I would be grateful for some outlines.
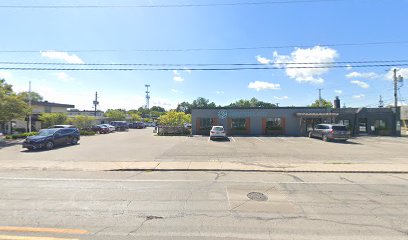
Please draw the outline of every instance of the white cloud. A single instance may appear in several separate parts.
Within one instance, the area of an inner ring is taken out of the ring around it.
[[[359,78],[372,79],[376,79],[381,78],[381,75],[378,74],[374,72],[352,72],[346,75],[347,78]]]
[[[151,102],[150,101],[150,106],[160,106],[166,109],[167,110],[171,109],[175,109],[177,106],[177,102],[171,101],[167,99],[159,98],[153,98]]]
[[[224,94],[226,92],[222,91],[216,91],[216,94]]]
[[[347,70],[351,70],[352,68],[353,67],[349,64],[347,64],[346,67]]]
[[[337,50],[326,47],[314,46],[316,47],[304,49],[297,48],[289,55],[280,55],[275,51],[273,54],[275,66],[282,67],[289,67],[285,69],[286,73],[290,78],[294,79],[299,82],[316,83],[322,83],[325,81],[321,76],[330,70],[327,68],[293,68],[296,67],[317,67],[322,66],[322,63],[332,63],[338,56]],[[300,63],[317,63],[315,64],[309,64],[305,65]],[[323,65],[327,67],[327,64]]]
[[[288,96],[284,96],[280,97],[274,96],[275,99],[280,100],[285,100],[289,98]]]
[[[182,93],[182,91],[175,89],[171,89],[171,92],[176,93]]]
[[[64,72],[58,72],[54,74],[58,79],[64,82],[71,82],[75,80],[75,78],[71,77],[71,76]]]
[[[12,76],[12,74],[10,72],[0,71],[0,78],[2,79],[6,79],[6,80]]]
[[[334,92],[338,94],[342,94],[343,91],[341,90],[334,90]]]
[[[269,89],[276,90],[280,89],[280,84],[268,83],[270,82],[254,81],[256,82],[251,82],[248,84],[248,88],[252,89],[256,89],[257,91]]]
[[[269,64],[273,61],[267,58],[262,57],[259,55],[257,55],[256,58],[257,61],[262,64]]]
[[[173,80],[179,82],[185,81],[184,80],[184,79],[177,70],[173,70]]]
[[[357,80],[350,81],[352,82],[350,83],[355,84],[362,88],[369,88],[369,84],[368,84],[365,82]]]
[[[405,79],[403,80],[408,80],[408,68],[400,68],[398,69],[397,67],[397,76],[401,76],[400,75]],[[385,79],[389,80],[393,80],[393,73],[394,75],[393,70],[395,68],[393,68],[386,73],[388,74],[385,74]]]
[[[365,97],[365,95],[363,94],[359,94],[357,95],[353,95],[352,98],[357,99],[361,99]]]
[[[49,51],[45,51],[41,52],[41,56],[47,58],[54,60],[62,60],[68,63],[81,64],[85,63],[84,62],[81,58],[74,54],[70,54],[66,52],[60,52],[52,50],[47,50]]]

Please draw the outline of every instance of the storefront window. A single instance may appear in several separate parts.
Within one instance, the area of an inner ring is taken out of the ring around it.
[[[346,120],[339,120],[339,122],[338,123],[343,125],[347,127],[351,126],[350,125],[350,120],[344,119]]]
[[[381,129],[385,129],[387,128],[386,123],[384,120],[376,120],[374,126],[375,124],[375,128],[379,130]]]
[[[244,118],[239,118],[235,119],[232,119],[231,124],[231,129],[236,130],[246,130],[246,119]]]
[[[282,125],[282,119],[278,117],[274,117],[276,118],[268,118],[266,122],[266,128],[269,130],[281,130],[283,126]]]
[[[212,122],[211,118],[203,118],[201,119],[200,120],[200,130],[211,130],[212,126]]]

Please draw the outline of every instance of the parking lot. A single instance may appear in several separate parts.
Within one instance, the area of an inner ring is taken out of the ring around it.
[[[324,142],[318,139],[311,139],[303,137],[277,137],[255,136],[241,137],[235,136],[223,141],[212,141],[206,136],[195,136],[191,137],[181,136],[155,136],[151,128],[145,129],[133,129],[128,132],[119,132],[110,134],[82,137],[79,145],[56,148],[50,151],[26,151],[18,144],[0,149],[0,160],[43,160],[66,161],[92,161],[99,162],[103,161],[140,162],[154,161],[163,162],[179,161],[177,162],[190,161],[204,162],[211,161],[227,161],[251,164],[272,163],[336,163],[340,164],[355,163],[408,163],[407,152],[408,138],[378,137],[360,137],[352,139],[345,143],[335,142]]]

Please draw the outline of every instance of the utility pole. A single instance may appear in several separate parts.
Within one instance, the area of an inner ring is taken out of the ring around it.
[[[96,118],[97,114],[97,105],[99,105],[98,98],[98,94],[96,91],[95,96],[95,100],[93,101],[94,109],[94,115]]]
[[[322,107],[322,104],[321,91],[324,89],[320,88],[318,89],[319,93],[319,107]]]
[[[28,130],[31,134],[32,128],[32,116],[31,111],[32,101],[31,86],[31,79],[29,82],[29,90],[28,94],[29,106],[30,110],[28,118]]]
[[[398,86],[398,82],[402,83],[403,82],[403,78],[400,74],[397,78],[397,69],[392,70],[394,71],[393,77],[394,83],[394,102],[395,100],[394,107],[397,108],[398,106],[398,97],[397,92],[399,88]]]
[[[146,88],[146,92],[145,92],[146,94],[146,98],[145,96],[146,100],[146,109],[150,109],[149,106],[150,95],[148,94],[150,93],[149,89],[150,85],[146,84],[145,86]]]
[[[279,103],[276,103],[276,107],[279,107]]]
[[[380,95],[379,106],[377,107],[382,108],[384,107],[384,102],[382,98],[382,95]]]

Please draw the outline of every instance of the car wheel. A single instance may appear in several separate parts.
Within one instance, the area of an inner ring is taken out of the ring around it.
[[[71,143],[72,145],[76,145],[78,142],[78,138],[74,137],[73,139],[72,137]]]
[[[328,138],[325,134],[322,139],[324,142],[328,142]]]
[[[47,141],[49,142],[46,142],[45,147],[48,151],[49,150],[53,149],[54,145],[55,144],[51,141]]]
[[[26,148],[30,151],[34,149],[33,147],[28,147]]]
[[[308,137],[310,138],[314,137],[312,135],[312,132],[309,132]]]

